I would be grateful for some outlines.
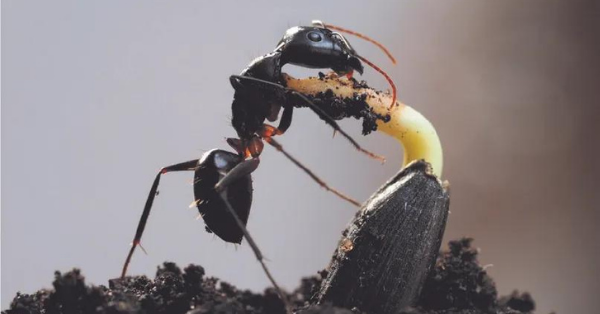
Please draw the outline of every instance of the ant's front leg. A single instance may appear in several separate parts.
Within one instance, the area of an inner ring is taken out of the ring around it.
[[[309,108],[318,115],[337,132],[338,132],[349,141],[356,149],[370,157],[384,162],[385,158],[369,151],[361,147],[352,137],[342,130],[335,120],[303,94],[279,84],[252,77],[236,75],[233,75],[229,78],[234,86],[244,86],[240,81],[245,81],[248,85],[258,89],[269,90],[274,93],[278,93],[278,96],[284,100],[284,107],[293,106],[292,102],[292,98],[302,102]],[[291,123],[291,112],[289,112],[289,119],[287,127],[285,127],[284,118],[282,115],[282,121],[285,130]]]

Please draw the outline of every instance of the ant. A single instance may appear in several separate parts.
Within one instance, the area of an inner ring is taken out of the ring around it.
[[[266,142],[282,153],[324,188],[356,206],[361,204],[330,187],[305,166],[285,151],[273,137],[284,134],[291,124],[293,108],[308,107],[335,130],[349,141],[356,149],[372,158],[383,161],[383,158],[362,148],[355,140],[342,130],[333,118],[322,108],[314,104],[306,95],[287,88],[281,69],[286,63],[309,68],[328,68],[340,75],[345,75],[351,78],[354,71],[363,74],[363,61],[385,76],[392,87],[394,105],[396,96],[396,88],[387,74],[357,53],[343,36],[335,30],[352,34],[376,44],[395,62],[390,53],[379,43],[361,34],[314,20],[312,26],[299,26],[288,29],[274,51],[255,59],[240,74],[230,76],[230,82],[235,91],[232,106],[232,124],[239,138],[227,138],[227,142],[237,153],[213,148],[200,158],[162,168],[156,176],[151,188],[130,249],[123,267],[121,277],[125,277],[133,252],[140,242],[163,173],[179,171],[194,171],[194,192],[195,200],[190,207],[196,205],[206,225],[206,230],[215,234],[226,242],[241,244],[243,236],[247,240],[268,277],[288,309],[290,308],[285,296],[266,267],[263,256],[245,227],[248,219],[252,200],[252,183],[251,174],[259,165],[259,157]],[[282,114],[277,127],[266,124],[265,120],[272,122],[276,121],[282,108]],[[390,119],[376,114],[375,118]]]

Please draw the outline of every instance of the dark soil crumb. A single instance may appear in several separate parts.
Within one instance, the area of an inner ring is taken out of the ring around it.
[[[441,253],[423,288],[420,298],[415,308],[408,311],[406,313],[494,313],[529,313],[533,311],[535,306],[531,296],[526,293],[521,295],[516,292],[509,296],[498,300],[497,291],[493,280],[477,260],[478,250],[471,246],[472,239],[468,238],[449,242],[449,250]]]
[[[230,284],[205,276],[204,268],[191,264],[183,270],[168,261],[158,268],[154,280],[141,276],[110,280],[108,286],[87,286],[78,268],[64,274],[56,271],[53,290],[41,290],[32,294],[17,294],[10,306],[3,314],[32,314],[36,313],[59,314],[99,313],[114,314],[128,313],[169,314],[185,313],[189,314],[262,313],[274,314],[285,313],[283,304],[272,289],[267,289],[261,294],[243,290],[239,290]],[[534,309],[534,302],[529,294],[515,292],[509,296],[498,299],[494,282],[477,262],[477,250],[471,247],[471,238],[450,242],[450,250],[441,254],[424,287],[418,304],[414,308],[408,309],[404,313],[460,313],[464,314],[479,313],[531,313]],[[289,298],[299,313],[306,314],[326,313],[331,314],[360,314],[359,310],[335,308],[329,305],[310,306],[310,298],[316,292],[322,277],[317,276],[303,279],[299,288],[289,294]]]
[[[352,97],[344,98],[336,96],[333,90],[329,89],[324,92],[317,93],[316,95],[305,95],[310,101],[322,110],[329,117],[335,120],[341,120],[347,118],[354,118],[358,120],[362,119],[362,134],[367,135],[377,130],[377,119],[387,123],[392,117],[388,114],[384,115],[376,113],[366,102],[367,94],[355,92]],[[354,89],[366,88],[370,88],[365,81],[358,81],[351,77],[352,85]],[[318,76],[319,80],[324,81],[332,79],[329,75],[319,71]],[[307,107],[306,103],[300,101],[293,106],[297,107]],[[330,123],[328,119],[319,112],[316,112],[323,121]]]
[[[373,110],[366,102],[367,95],[365,94],[354,93],[353,97],[344,99],[337,97],[331,89],[324,92],[317,93],[315,96],[307,96],[313,103],[323,110],[327,115],[335,120],[340,120],[351,117],[357,119],[357,120],[362,119],[362,134],[367,135],[377,130],[377,120],[387,122],[391,119],[390,115],[382,115],[374,112]],[[324,117],[317,113],[324,121],[328,122]],[[301,108],[305,104],[298,104]]]

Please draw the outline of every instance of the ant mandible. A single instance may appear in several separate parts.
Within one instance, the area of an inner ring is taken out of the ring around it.
[[[252,199],[252,184],[251,173],[259,166],[259,157],[264,147],[263,140],[276,148],[324,188],[356,206],[361,206],[358,202],[333,189],[283,149],[272,137],[283,134],[291,126],[293,109],[297,107],[308,107],[349,141],[360,151],[383,162],[383,158],[364,149],[351,137],[339,127],[335,120],[303,94],[287,88],[281,70],[284,65],[291,64],[309,68],[328,68],[340,75],[351,77],[354,71],[363,74],[363,61],[385,76],[392,87],[394,105],[396,96],[395,86],[387,74],[357,53],[343,36],[335,30],[352,34],[376,44],[395,62],[390,53],[380,44],[364,35],[318,21],[313,21],[313,25],[293,27],[288,30],[273,51],[252,61],[239,75],[232,75],[229,80],[235,91],[232,107],[232,124],[239,138],[228,138],[227,142],[237,153],[216,149],[208,151],[201,158],[162,168],[156,176],[151,188],[128,255],[123,267],[121,277],[125,277],[133,252],[140,242],[163,173],[179,171],[194,171],[194,190],[195,200],[191,206],[197,206],[209,232],[213,232],[224,241],[239,244],[245,236],[270,280],[289,310],[286,299],[265,265],[260,251],[245,228],[249,215]],[[272,122],[276,121],[282,108],[282,114],[277,127],[266,124],[265,120]]]

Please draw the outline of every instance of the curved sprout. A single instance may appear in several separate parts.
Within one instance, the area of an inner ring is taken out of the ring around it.
[[[296,79],[288,75],[284,75],[287,87],[303,94],[313,96],[331,90],[338,98],[352,98],[354,94],[366,94],[366,102],[376,113],[384,115],[390,114],[391,118],[389,122],[377,121],[378,130],[387,134],[399,140],[404,148],[404,154],[403,167],[413,161],[422,159],[430,163],[433,172],[437,177],[441,178],[443,167],[443,153],[441,143],[434,127],[426,118],[410,106],[397,102],[397,105],[390,109],[389,106],[392,96],[386,93],[379,92],[370,88],[355,88],[353,82],[344,77],[339,77],[334,72],[323,79],[312,77],[301,79]]]

